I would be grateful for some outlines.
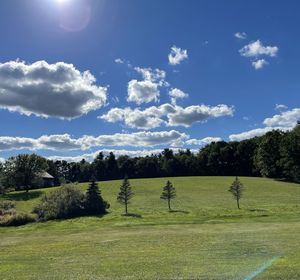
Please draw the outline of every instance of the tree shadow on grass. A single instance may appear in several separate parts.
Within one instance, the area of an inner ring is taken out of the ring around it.
[[[142,218],[142,215],[133,213],[128,213],[126,214],[122,214],[122,216],[127,217]]]
[[[189,214],[190,212],[189,211],[181,210],[171,210],[168,212],[173,213],[178,213]]]
[[[42,191],[31,191],[27,193],[26,192],[10,193],[9,193],[4,196],[6,200],[22,201],[26,201],[40,197],[43,193]]]
[[[254,208],[252,209],[247,209],[248,211],[253,212],[268,212],[268,210],[264,209]]]
[[[294,181],[290,179],[286,178],[276,178],[273,180],[280,182],[292,183],[297,184],[300,186],[300,181]]]

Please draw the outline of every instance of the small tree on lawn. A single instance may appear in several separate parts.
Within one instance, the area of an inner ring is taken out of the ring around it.
[[[166,200],[167,200],[168,204],[168,208],[170,212],[171,211],[171,207],[170,204],[171,200],[175,198],[176,196],[176,192],[175,188],[170,181],[167,181],[166,185],[164,186],[163,191],[160,197],[161,199]]]
[[[125,177],[122,184],[120,188],[120,191],[117,198],[117,201],[125,206],[125,213],[127,216],[128,212],[128,205],[130,202],[130,201],[134,194],[132,191],[129,181],[127,177]]]
[[[85,210],[87,214],[102,214],[106,213],[106,209],[108,209],[110,205],[109,204],[109,203],[104,200],[101,195],[101,192],[94,178],[93,177],[86,192],[85,205]]]
[[[235,180],[230,187],[230,189],[228,190],[233,196],[237,203],[238,210],[239,208],[240,210],[240,200],[242,196],[243,190],[244,192],[244,187],[243,185],[238,178],[237,176],[235,179]]]

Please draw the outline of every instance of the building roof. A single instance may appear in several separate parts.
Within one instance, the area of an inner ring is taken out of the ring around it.
[[[40,174],[40,177],[44,179],[54,179],[54,177],[47,172],[46,171],[42,171]]]

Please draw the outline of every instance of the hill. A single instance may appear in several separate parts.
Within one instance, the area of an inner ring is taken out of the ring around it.
[[[255,279],[290,279],[300,279],[300,254],[298,250],[300,243],[300,188],[298,184],[280,182],[269,179],[240,177],[246,189],[241,204],[242,209],[238,210],[228,190],[234,178],[230,177],[179,177],[173,178],[141,179],[131,180],[132,188],[136,195],[129,206],[129,211],[132,215],[128,217],[121,216],[124,208],[115,201],[121,181],[100,182],[103,197],[111,203],[110,213],[103,217],[86,217],[61,221],[32,224],[16,228],[0,228],[0,279],[7,279],[29,279]],[[17,201],[17,211],[30,212],[39,201],[41,195],[53,189],[31,190],[27,196],[24,192],[10,193],[8,197]],[[173,203],[174,212],[169,213],[165,202],[158,198],[167,179],[171,180],[177,191],[177,197]],[[79,184],[74,187],[86,190],[88,184]]]

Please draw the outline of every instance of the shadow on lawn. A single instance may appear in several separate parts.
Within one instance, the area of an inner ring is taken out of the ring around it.
[[[31,191],[27,193],[26,192],[16,193],[9,193],[5,195],[5,198],[9,200],[20,201],[26,201],[40,197],[43,193],[42,191]]]
[[[123,214],[121,215],[126,217],[127,215],[127,217],[142,218],[142,215],[133,213],[126,213],[128,214]]]
[[[173,213],[178,213],[189,214],[190,212],[189,211],[181,210],[171,210],[168,212]]]

